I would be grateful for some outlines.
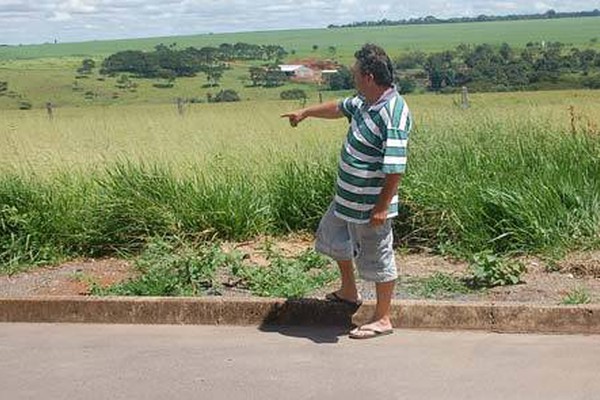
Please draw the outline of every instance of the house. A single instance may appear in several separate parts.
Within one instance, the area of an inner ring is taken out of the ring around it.
[[[291,80],[300,81],[313,81],[319,78],[320,72],[313,69],[304,65],[298,64],[286,64],[282,65],[279,65],[280,70],[286,74]]]

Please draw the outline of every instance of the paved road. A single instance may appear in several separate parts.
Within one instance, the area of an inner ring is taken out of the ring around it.
[[[439,332],[397,331],[394,335],[361,342],[349,339],[330,329],[282,328],[266,331],[243,327],[16,324],[0,324],[0,400],[40,399],[58,400],[133,399],[208,399],[378,399],[545,399],[600,399],[600,336],[563,336],[507,335],[462,332],[444,333]]]

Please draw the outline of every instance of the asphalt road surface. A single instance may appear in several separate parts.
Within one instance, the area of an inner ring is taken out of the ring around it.
[[[280,327],[267,329],[250,327],[41,324],[0,324],[0,400],[40,399],[56,400],[135,399],[211,399],[396,399],[529,399],[551,400],[600,399],[600,336],[567,336],[507,335],[467,332],[434,332],[397,330],[393,335],[360,341],[347,338],[342,330]]]

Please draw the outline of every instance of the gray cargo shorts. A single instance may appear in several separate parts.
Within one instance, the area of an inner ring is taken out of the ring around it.
[[[334,215],[334,203],[332,202],[319,224],[316,235],[315,250],[332,258],[337,261],[354,260],[360,277],[367,281],[380,283],[392,281],[398,277],[393,248],[392,219],[387,219],[385,223],[377,227],[372,227],[369,223],[361,224],[349,222]]]

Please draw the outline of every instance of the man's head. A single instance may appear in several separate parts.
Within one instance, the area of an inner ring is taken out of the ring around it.
[[[363,94],[373,89],[373,87],[387,88],[393,85],[393,66],[390,59],[382,48],[373,44],[366,44],[358,51],[355,54],[356,61],[352,68],[356,88]]]

